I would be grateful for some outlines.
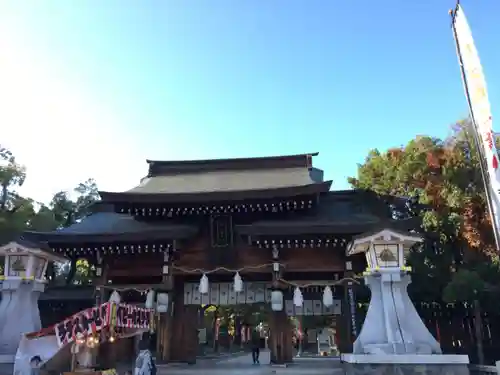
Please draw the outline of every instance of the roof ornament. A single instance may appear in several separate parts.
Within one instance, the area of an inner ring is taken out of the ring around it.
[[[301,307],[303,304],[303,296],[301,291],[299,287],[297,286],[294,291],[293,302],[296,307]]]
[[[237,293],[239,293],[243,291],[243,282],[239,272],[236,272],[235,276],[234,277],[234,291]]]
[[[328,285],[324,288],[323,297],[323,304],[325,307],[329,307],[333,305],[334,304],[333,297],[332,289]]]
[[[200,280],[199,289],[200,294],[208,294],[209,290],[209,281],[207,275],[204,273]]]

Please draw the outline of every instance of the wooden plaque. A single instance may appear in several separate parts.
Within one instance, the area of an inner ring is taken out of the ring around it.
[[[216,283],[212,283],[211,285],[210,283],[210,304],[217,305],[219,305],[219,299],[220,295],[219,294],[219,290],[220,284]]]
[[[305,300],[303,304],[303,307],[304,315],[313,315],[313,301],[309,300]]]
[[[318,300],[313,300],[312,303],[313,311],[313,315],[322,315],[323,311],[323,305],[322,301]]]
[[[219,300],[219,304],[222,305],[228,305],[229,303],[229,291],[230,289],[234,289],[233,286],[227,283],[222,283],[221,285],[220,283],[219,292],[220,295]]]

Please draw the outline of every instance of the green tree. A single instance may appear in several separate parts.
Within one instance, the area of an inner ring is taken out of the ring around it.
[[[85,217],[89,214],[89,209],[92,204],[99,200],[99,195],[96,182],[92,179],[89,179],[74,188],[72,194],[65,191],[61,191],[55,194],[50,203],[49,206],[52,211],[58,225],[62,227],[67,227],[77,222]],[[71,199],[71,196],[76,196],[75,199]]]
[[[20,196],[17,189],[23,185],[26,177],[26,168],[17,162],[13,154],[7,149],[0,145],[0,239],[0,243],[5,243],[13,239],[23,231],[35,212],[32,200]]]
[[[26,178],[26,168],[18,162],[12,152],[4,147],[0,146],[0,245],[18,237],[25,230],[46,232],[69,226],[79,221],[89,214],[89,207],[99,199],[97,184],[93,179],[89,179],[77,185],[71,194],[63,191],[56,193],[48,205],[39,203],[30,198],[19,195],[18,190],[23,184]],[[89,262],[82,260],[72,259],[70,264],[61,268],[58,272],[60,277],[65,277],[67,283],[87,283],[91,273]]]
[[[99,200],[98,188],[96,183],[93,179],[89,179],[84,182],[79,184],[73,191],[74,199],[70,199],[70,193],[63,191],[56,193],[49,204],[49,208],[55,225],[60,228],[67,227],[72,225],[85,218],[90,212],[90,207]],[[66,284],[85,284],[89,282],[91,275],[91,270],[88,261],[75,258],[71,260],[69,267],[64,267],[59,270],[59,275],[65,279]],[[49,223],[47,219],[42,222]],[[47,210],[46,215],[50,215]]]

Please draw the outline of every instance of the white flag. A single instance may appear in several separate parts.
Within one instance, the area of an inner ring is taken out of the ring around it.
[[[462,60],[464,76],[467,92],[469,98],[471,114],[475,121],[476,131],[479,136],[480,144],[485,160],[491,193],[494,224],[497,231],[500,227],[500,170],[497,150],[495,144],[495,138],[492,126],[492,117],[490,105],[487,92],[486,83],[478,53],[474,43],[471,31],[466,19],[463,10],[459,4],[456,9],[454,20],[454,25],[456,41]]]

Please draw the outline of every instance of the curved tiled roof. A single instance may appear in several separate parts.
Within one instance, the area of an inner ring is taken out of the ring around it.
[[[24,232],[23,237],[29,240],[51,242],[62,242],[66,243],[86,241],[91,242],[114,241],[125,241],[145,239],[151,240],[160,239],[180,239],[189,237],[197,233],[197,228],[193,226],[167,223],[156,224],[152,223],[147,223],[136,220],[133,216],[111,212],[96,212],[83,219],[79,222],[68,227],[50,232]]]
[[[329,191],[332,181],[324,181],[322,170],[312,167],[312,157],[318,154],[302,154],[297,155],[256,158],[183,161],[149,161],[149,172],[139,185],[125,192],[100,192],[101,198],[105,201],[111,203],[204,203],[209,202],[213,203],[230,202],[241,200],[257,200],[279,198],[286,198],[318,194]]]
[[[278,235],[329,234],[344,234],[349,235],[362,233],[384,227],[405,229],[414,225],[415,220],[392,220],[388,207],[375,193],[370,191],[349,190],[347,191],[334,191],[322,196],[318,205],[309,215],[282,221],[261,221],[246,225],[236,226],[237,232],[242,235],[274,235]]]

